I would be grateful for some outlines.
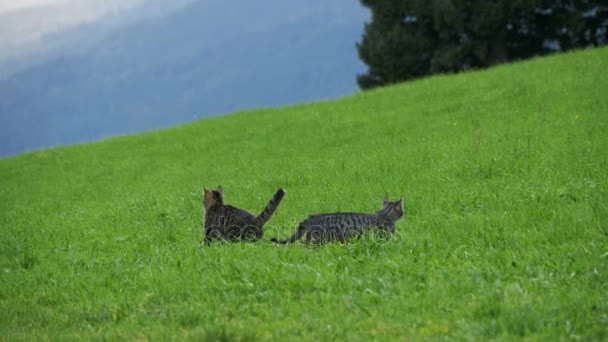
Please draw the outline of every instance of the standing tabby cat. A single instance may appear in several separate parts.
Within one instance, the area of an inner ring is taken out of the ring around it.
[[[284,189],[279,189],[275,194],[269,203],[258,217],[244,210],[225,204],[223,187],[219,186],[216,190],[208,190],[203,187],[203,205],[205,209],[204,238],[204,242],[207,244],[216,239],[220,239],[228,241],[251,240],[255,241],[261,239],[264,233],[263,227],[270,219],[275,212],[286,193]]]
[[[394,235],[395,229],[395,222],[403,216],[404,212],[404,205],[402,197],[399,201],[391,202],[385,197],[382,210],[372,214],[356,213],[342,213],[322,214],[312,215],[299,224],[297,231],[291,238],[284,240],[271,239],[274,243],[285,244],[295,242],[306,234],[306,243],[321,243],[336,240],[342,242],[346,242],[350,237],[362,235],[365,230],[374,228]]]

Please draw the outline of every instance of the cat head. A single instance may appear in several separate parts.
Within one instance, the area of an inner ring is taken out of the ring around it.
[[[203,188],[203,204],[206,210],[207,210],[214,205],[218,204],[223,206],[224,202],[224,193],[223,188],[222,186],[218,186],[216,190],[208,190],[205,188]]]
[[[403,197],[396,201],[391,203],[388,198],[384,198],[383,207],[381,212],[389,217],[392,221],[396,221],[403,216],[405,211]]]

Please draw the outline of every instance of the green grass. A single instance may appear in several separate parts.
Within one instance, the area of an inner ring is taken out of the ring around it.
[[[350,340],[487,339],[510,340],[514,338],[608,340],[608,76],[608,48],[564,54],[472,73],[436,77],[359,94],[339,100],[277,109],[263,109],[207,120],[169,130],[112,139],[99,143],[46,150],[0,161],[0,340],[69,339],[235,340],[346,339]],[[268,242],[270,237],[287,237],[294,231],[296,222],[313,213],[337,211],[374,211],[380,208],[384,195],[407,198],[407,214],[397,225],[398,236],[388,242],[368,240],[309,249],[302,244],[278,247]],[[280,186],[289,191],[276,217],[269,223],[264,242],[201,247],[202,227],[201,186],[213,187],[224,185],[227,202],[258,213]]]

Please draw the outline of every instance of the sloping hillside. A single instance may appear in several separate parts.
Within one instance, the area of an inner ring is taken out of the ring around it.
[[[107,140],[103,142],[42,151],[0,161],[0,334],[7,339],[73,338],[148,339],[380,339],[442,337],[461,339],[563,338],[606,339],[608,234],[607,226],[608,138],[608,48],[566,54],[461,75],[437,77],[358,94],[341,100],[270,110],[263,109],[202,121],[168,130]],[[386,243],[370,239],[309,249],[303,245],[275,246],[268,242],[270,237],[291,235],[297,222],[318,211],[378,211],[384,196],[407,198],[407,215],[398,225],[398,236]],[[265,241],[253,244],[200,246],[202,218],[200,187],[213,187],[223,184],[228,203],[259,212],[279,186],[288,189],[287,197],[267,229]]]

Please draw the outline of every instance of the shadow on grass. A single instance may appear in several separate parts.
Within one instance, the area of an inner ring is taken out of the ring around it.
[[[224,326],[215,330],[207,330],[206,332],[202,337],[202,341],[224,342],[233,341],[243,341],[241,342],[250,341],[256,341],[257,339],[252,335],[239,335],[228,331]]]

